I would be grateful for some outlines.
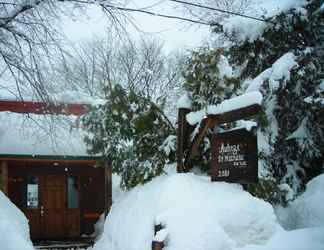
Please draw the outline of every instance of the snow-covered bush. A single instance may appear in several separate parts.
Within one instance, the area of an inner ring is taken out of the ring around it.
[[[167,231],[166,250],[177,250],[181,249],[194,250],[228,250],[252,244],[265,244],[277,231],[281,233],[282,229],[276,221],[276,217],[270,204],[254,197],[242,190],[239,185],[233,184],[210,182],[209,177],[203,177],[192,174],[177,174],[173,175],[157,177],[143,186],[136,187],[127,193],[113,205],[112,209],[106,220],[103,237],[94,245],[94,250],[122,250],[126,249],[133,250],[151,249],[151,244],[154,237],[154,224],[162,224]]]
[[[1,191],[0,192],[0,233],[1,237],[0,244],[0,250],[32,250],[34,249],[31,241],[30,241],[28,220],[25,216]]]

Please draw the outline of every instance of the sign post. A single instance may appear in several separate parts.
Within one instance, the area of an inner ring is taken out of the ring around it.
[[[177,168],[177,172],[188,172],[193,166],[195,161],[200,153],[199,147],[210,130],[222,124],[230,123],[257,115],[261,110],[262,94],[258,92],[255,93],[251,92],[222,102],[218,107],[216,112],[207,114],[205,118],[203,118],[195,129],[195,135],[192,140],[190,138],[192,130],[189,126],[185,116],[191,111],[189,109],[183,110],[179,109],[178,126]],[[239,129],[223,133],[217,133],[212,135],[212,162],[211,173],[212,181],[219,181],[236,182],[245,184],[258,182],[257,143],[256,135],[244,129]],[[224,110],[224,112],[219,112],[219,110]]]

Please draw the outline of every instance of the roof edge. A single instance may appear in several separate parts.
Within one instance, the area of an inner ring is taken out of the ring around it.
[[[38,155],[18,154],[0,154],[0,160],[5,158],[6,159],[10,159],[14,160],[19,159],[23,159],[30,160],[28,159],[41,160],[66,160],[70,161],[77,160],[75,161],[86,160],[101,160],[104,158],[100,156],[73,156],[69,155],[65,156],[59,155]]]

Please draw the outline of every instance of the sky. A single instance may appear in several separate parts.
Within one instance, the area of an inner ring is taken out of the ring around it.
[[[210,30],[208,26],[200,25],[149,15],[142,13],[131,13],[130,16],[132,21],[136,26],[130,24],[126,27],[128,32],[134,37],[139,37],[140,34],[148,36],[152,36],[157,38],[164,42],[165,50],[170,51],[181,48],[188,49],[197,47],[203,43],[205,43],[210,34]],[[64,32],[70,41],[75,42],[82,40],[89,39],[94,36],[104,36],[108,22],[104,13],[97,7],[92,7],[87,12],[72,19],[70,18],[65,20]],[[175,4],[168,1],[154,0],[142,0],[140,1],[131,1],[126,7],[135,8],[141,8],[159,13],[180,16],[185,16],[179,8],[179,4]],[[147,9],[145,8],[153,5],[152,8]]]

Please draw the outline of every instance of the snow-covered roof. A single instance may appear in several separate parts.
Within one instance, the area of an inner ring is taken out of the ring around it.
[[[18,155],[26,155],[35,157],[40,156],[89,156],[86,149],[86,145],[84,142],[85,131],[77,127],[78,116],[70,115],[30,114],[17,113],[5,111],[6,112],[0,112],[0,156],[9,155],[17,156]]]

